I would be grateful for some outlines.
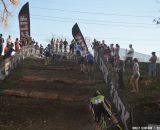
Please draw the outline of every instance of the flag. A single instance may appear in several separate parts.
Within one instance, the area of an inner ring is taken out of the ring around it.
[[[26,36],[30,36],[30,18],[29,7],[29,3],[27,2],[21,9],[18,16],[19,20],[20,35],[20,39],[21,39],[25,36],[28,35]]]
[[[72,30],[72,34],[74,38],[77,42],[81,44],[81,46],[85,48],[85,50],[88,50],[88,48],[83,36],[77,23],[73,26]]]

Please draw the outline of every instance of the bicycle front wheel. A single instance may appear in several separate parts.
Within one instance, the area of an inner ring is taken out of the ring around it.
[[[115,130],[122,130],[122,128],[118,123],[115,127]]]

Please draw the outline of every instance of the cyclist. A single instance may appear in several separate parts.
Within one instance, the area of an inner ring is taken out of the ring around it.
[[[43,56],[43,47],[40,43],[40,58],[44,57]]]
[[[80,44],[80,43],[77,42],[76,47],[75,45],[76,56],[76,60],[77,64],[79,64],[81,59],[81,52],[82,48]]]
[[[48,65],[49,63],[49,59],[51,55],[51,50],[52,48],[50,44],[48,44],[48,46],[44,49],[45,55],[45,65]]]
[[[96,90],[93,95],[90,101],[90,107],[92,111],[94,118],[94,119],[96,123],[96,129],[94,130],[100,130],[100,123],[102,115],[103,115],[112,121],[113,124],[118,128],[119,128],[118,120],[116,118],[112,113],[111,109],[111,105],[110,104],[101,93],[97,90]]]

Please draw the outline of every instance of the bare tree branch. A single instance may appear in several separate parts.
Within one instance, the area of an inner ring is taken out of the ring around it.
[[[10,0],[10,3],[14,5],[15,6],[17,6],[19,4],[19,0]]]
[[[7,7],[11,4],[13,6],[17,6],[19,2],[19,0],[0,0],[0,3],[2,3],[1,7],[2,5],[2,8],[0,8],[1,9],[0,12],[1,13],[0,16],[0,23],[1,23],[6,26],[7,26],[9,16],[11,16],[11,12],[9,11],[9,7]]]
[[[1,0],[4,7],[5,12],[9,12],[6,6],[6,2],[5,4],[4,0]]]

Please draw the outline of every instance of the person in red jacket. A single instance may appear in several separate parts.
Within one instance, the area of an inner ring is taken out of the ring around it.
[[[6,47],[4,49],[4,53],[5,55],[8,51],[8,48],[6,44]]]
[[[20,48],[20,43],[18,38],[16,38],[15,45],[15,52],[19,52]]]

